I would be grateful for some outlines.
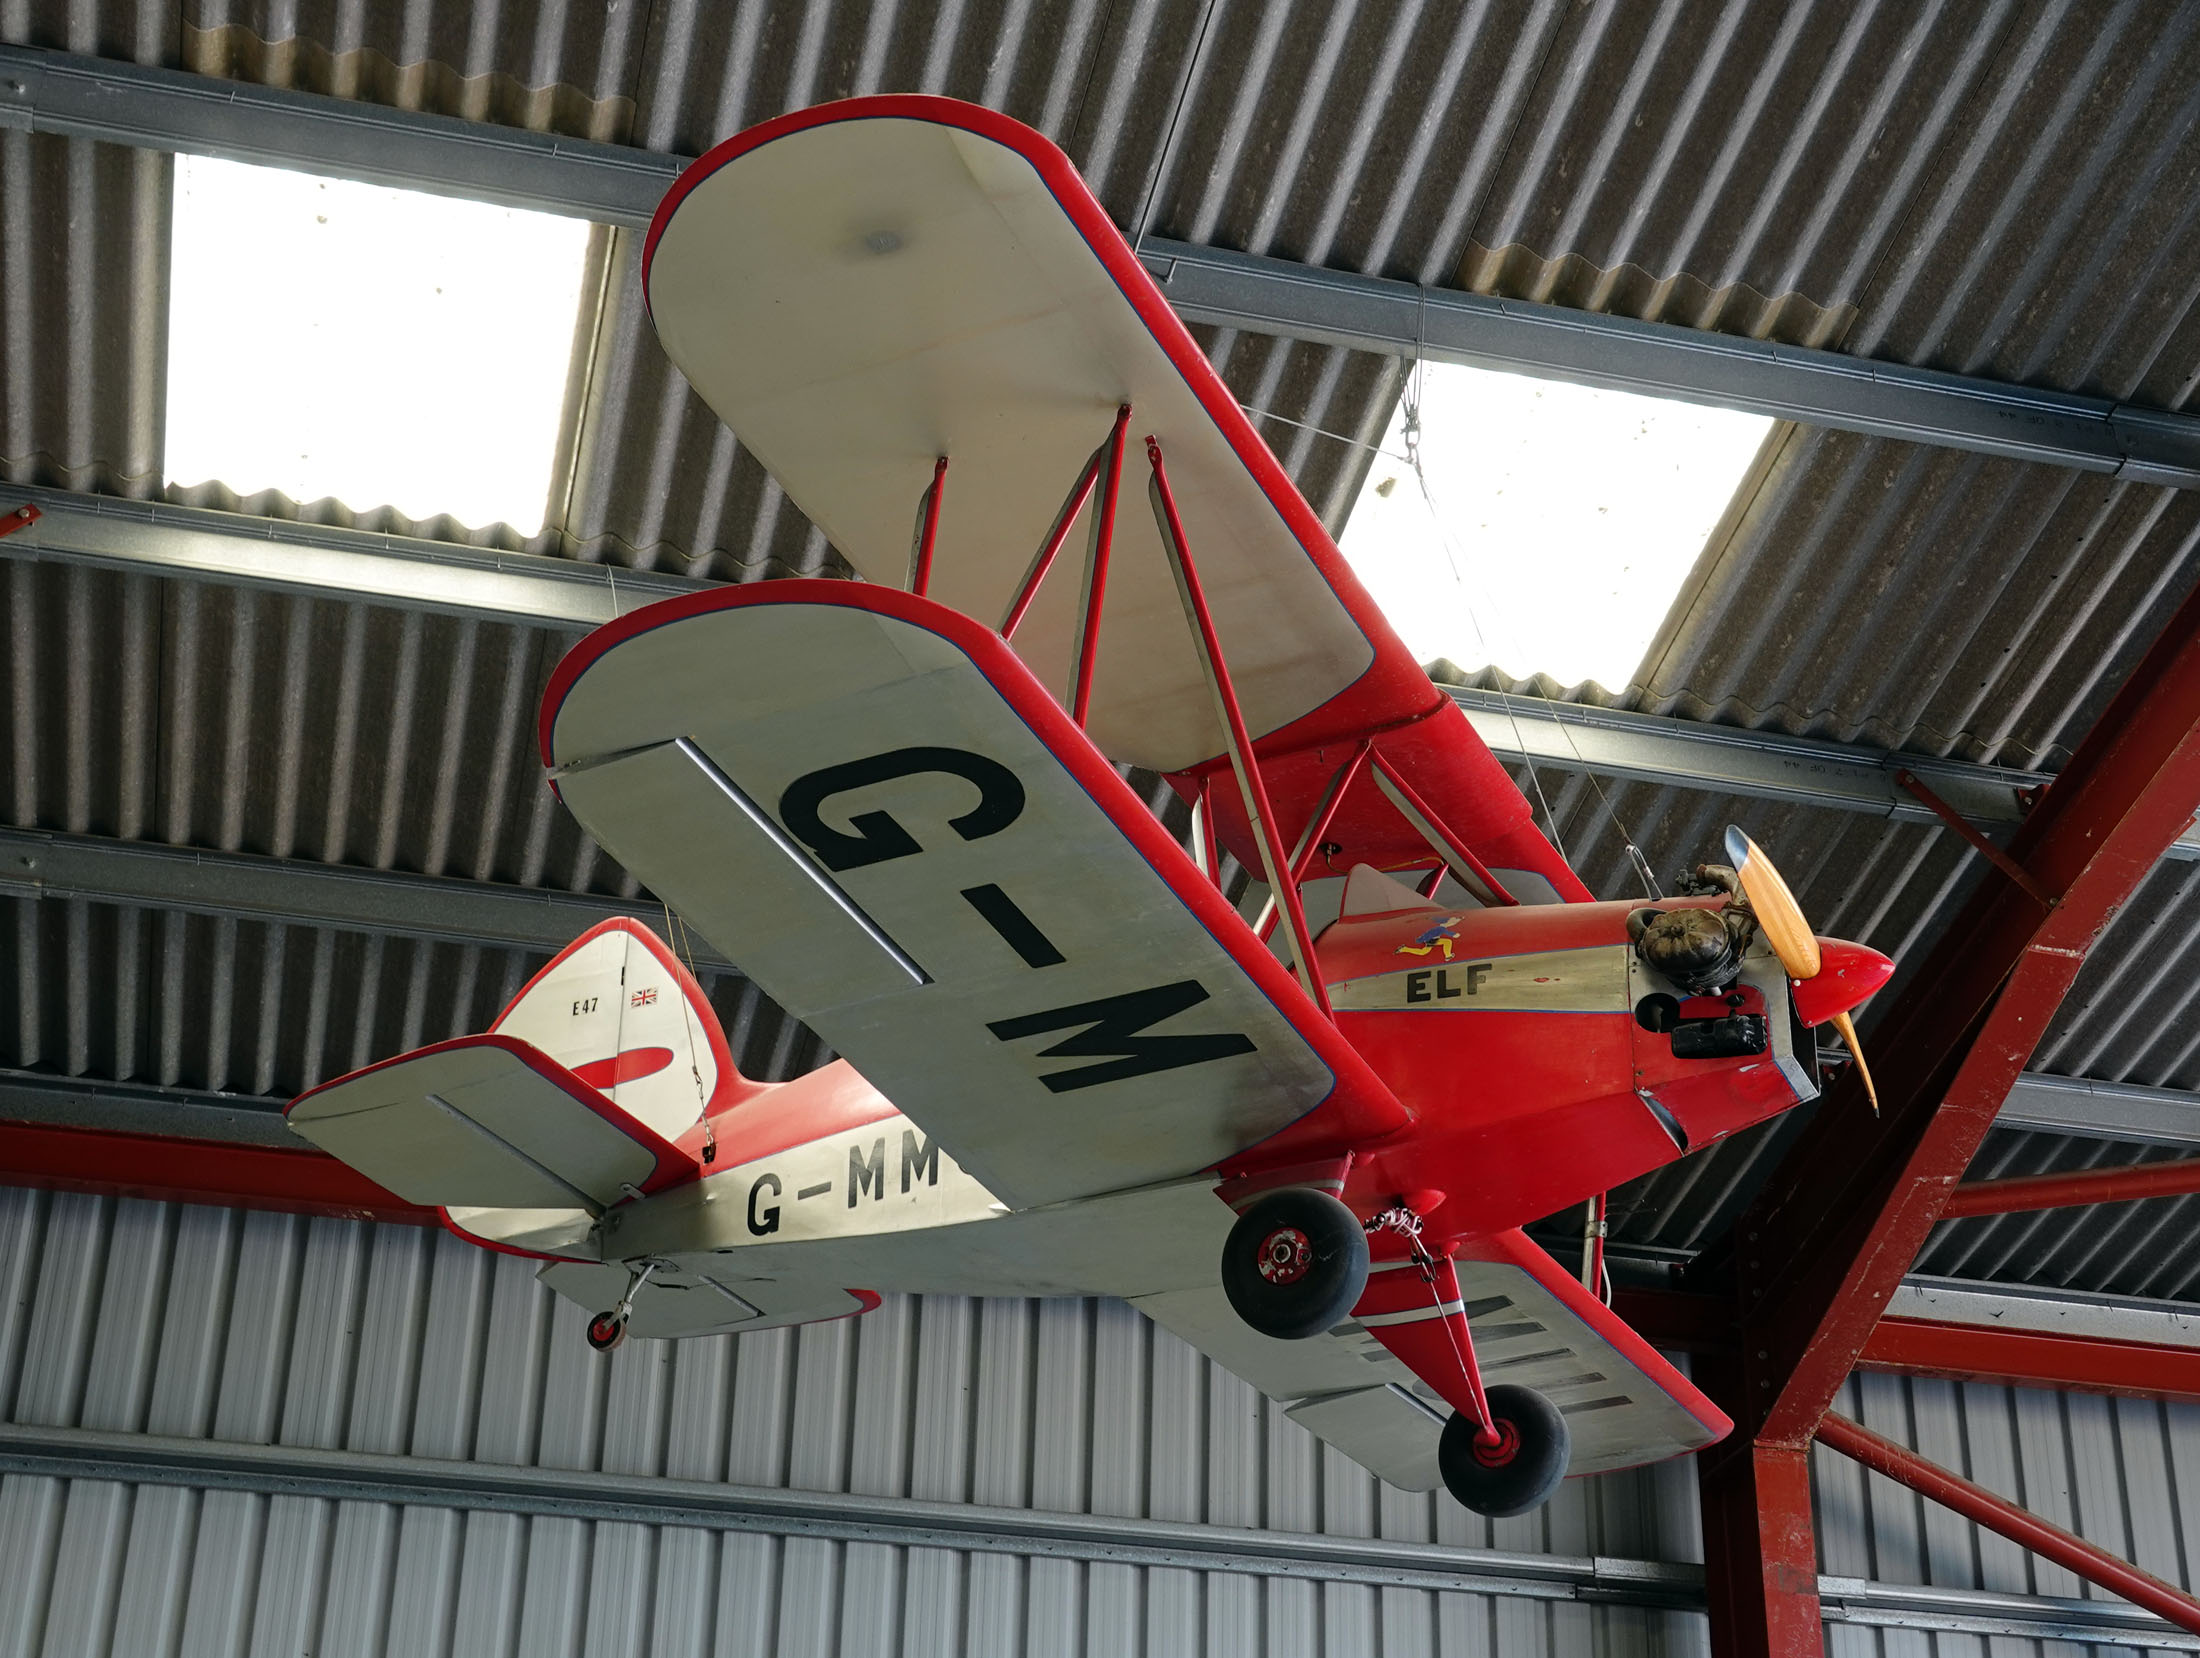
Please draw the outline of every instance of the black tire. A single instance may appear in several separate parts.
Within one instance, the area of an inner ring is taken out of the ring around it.
[[[1477,1447],[1478,1424],[1456,1411],[1444,1427],[1439,1444],[1439,1470],[1448,1490],[1463,1506],[1488,1518],[1519,1516],[1545,1503],[1566,1475],[1570,1457],[1570,1430],[1557,1407],[1535,1390],[1515,1384],[1489,1387],[1486,1397],[1502,1441],[1495,1453]]]
[[[1222,1256],[1222,1285],[1235,1312],[1256,1332],[1279,1339],[1298,1340],[1321,1334],[1346,1318],[1364,1290],[1370,1254],[1363,1225],[1347,1206],[1329,1193],[1309,1188],[1286,1188],[1261,1197],[1233,1226]]]
[[[626,1316],[615,1312],[603,1312],[591,1318],[585,1330],[585,1338],[592,1349],[601,1352],[609,1352],[622,1345],[626,1337],[628,1320]]]

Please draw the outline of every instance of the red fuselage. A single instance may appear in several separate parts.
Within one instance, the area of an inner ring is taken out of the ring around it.
[[[1775,961],[1755,956],[1726,996],[1689,999],[1644,968],[1628,940],[1627,915],[1639,905],[1622,902],[1435,911],[1416,910],[1342,919],[1323,931],[1316,950],[1340,1029],[1416,1118],[1410,1127],[1377,1143],[1354,1147],[1344,1199],[1363,1214],[1404,1196],[1443,1194],[1442,1206],[1428,1218],[1432,1237],[1462,1238],[1518,1226],[1607,1190],[1815,1096],[1813,1057],[1791,1022],[1789,983]],[[1639,1003],[1666,996],[1683,1022],[1752,1014],[1763,1019],[1765,1051],[1709,1058],[1676,1057],[1673,1034],[1637,1017]],[[1828,940],[1828,971],[1855,988],[1850,1006],[1885,979],[1885,958],[1854,945]],[[1320,1112],[1247,1156],[1247,1167],[1287,1161],[1285,1140],[1315,1146]],[[1660,900],[1659,908],[1718,907],[1723,899]]]

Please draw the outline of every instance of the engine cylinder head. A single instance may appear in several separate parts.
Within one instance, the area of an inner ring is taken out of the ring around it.
[[[1630,914],[1628,929],[1642,964],[1693,997],[1723,994],[1740,976],[1741,945],[1719,911],[1692,907],[1664,911],[1638,910]]]

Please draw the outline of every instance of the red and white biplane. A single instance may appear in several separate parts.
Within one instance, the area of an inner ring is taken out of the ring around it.
[[[1868,949],[1813,938],[1764,856],[1740,837],[1687,895],[1647,904],[1593,902],[1463,714],[1406,652],[1113,225],[1046,139],[992,112],[937,98],[883,96],[802,111],[730,139],[685,171],[650,227],[643,281],[662,343],[689,380],[865,579],[732,586],[649,606],[598,630],[567,655],[546,692],[539,735],[553,787],[598,841],[844,1057],[783,1085],[742,1079],[695,979],[646,927],[615,920],[567,948],[485,1035],[437,1045],[315,1089],[289,1110],[296,1130],[483,1246],[539,1257],[554,1291],[592,1309],[591,1343],[760,1329],[863,1312],[884,1292],[1123,1296],[1384,1479],[1503,1515],[1542,1503],[1560,1479],[1697,1450],[1728,1430],[1723,1414],[1519,1228],[1815,1096],[1813,1025],[1846,1018],[1891,969]],[[1195,808],[1189,854],[1118,776],[1123,764],[1161,772]],[[1224,850],[1265,882],[1265,909],[1248,921],[1218,887]]]

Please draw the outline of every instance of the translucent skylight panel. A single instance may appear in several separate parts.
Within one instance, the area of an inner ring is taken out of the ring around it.
[[[178,156],[173,230],[165,469],[169,483],[187,487],[212,480],[243,496],[272,488],[302,503],[331,496],[356,512],[384,505],[417,520],[445,514],[472,528],[501,522],[532,536],[545,520],[590,226],[578,220],[232,162]]]
[[[1423,662],[1443,656],[1468,669],[1493,666],[1516,678],[1543,673],[1568,687],[1591,679],[1614,690],[1631,681],[1670,607],[1753,462],[1773,422],[1765,417],[1452,365],[1423,365],[1417,476],[1409,464],[1405,404],[1395,414],[1341,540],[1344,554],[1411,651]]]

